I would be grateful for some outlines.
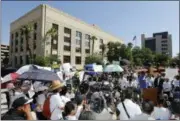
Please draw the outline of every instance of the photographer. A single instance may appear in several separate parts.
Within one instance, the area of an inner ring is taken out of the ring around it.
[[[90,107],[93,112],[94,112],[96,119],[97,120],[112,120],[112,116],[108,110],[106,103],[106,101],[104,97],[102,92],[95,92],[91,97]]]
[[[120,111],[120,115],[119,119],[122,120],[129,120],[129,119],[134,117],[136,115],[140,115],[142,113],[139,105],[138,105],[132,101],[133,89],[128,87],[124,92],[123,90],[122,102],[120,102],[117,106],[118,110]]]

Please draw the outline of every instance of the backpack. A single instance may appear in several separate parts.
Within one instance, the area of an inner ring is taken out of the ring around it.
[[[47,118],[49,121],[51,117],[50,104],[50,100],[51,96],[49,96],[45,101],[43,107],[43,111],[42,112],[43,116]]]

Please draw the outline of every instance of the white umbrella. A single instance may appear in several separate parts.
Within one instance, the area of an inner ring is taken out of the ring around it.
[[[123,72],[124,71],[123,68],[118,65],[111,64],[111,65],[106,66],[104,70],[104,72]]]
[[[3,79],[1,79],[1,83],[4,83],[15,80],[19,75],[20,74],[15,73],[11,73],[3,77]]]

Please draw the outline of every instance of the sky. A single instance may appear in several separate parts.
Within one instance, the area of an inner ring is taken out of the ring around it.
[[[63,11],[79,19],[84,21],[89,24],[95,24],[103,30],[109,33],[122,39],[126,43],[131,42],[135,44],[132,40],[135,35],[137,37],[136,41],[136,45],[141,45],[141,34],[145,34],[145,36],[150,37],[155,32],[160,32],[167,31],[172,34],[173,48],[173,56],[176,56],[179,51],[179,1],[133,1],[135,2],[129,1],[47,1],[49,2],[41,1],[2,1],[2,41],[0,41],[4,44],[9,44],[9,39],[10,23],[23,15],[37,6],[41,4],[47,4],[58,9]]]

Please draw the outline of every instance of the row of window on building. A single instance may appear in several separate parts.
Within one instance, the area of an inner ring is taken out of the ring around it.
[[[24,63],[29,64],[30,63],[30,59],[28,55],[24,56],[15,56],[14,59],[14,64],[20,66],[18,65],[23,65],[25,60],[26,62]],[[69,56],[65,56],[67,55],[63,56],[63,63],[71,63],[71,57]],[[75,64],[81,64],[82,63],[81,58],[81,56],[76,56],[75,59]],[[23,57],[27,58],[24,60]],[[37,55],[34,55],[34,59],[35,57]],[[18,61],[19,58],[19,63]]]

